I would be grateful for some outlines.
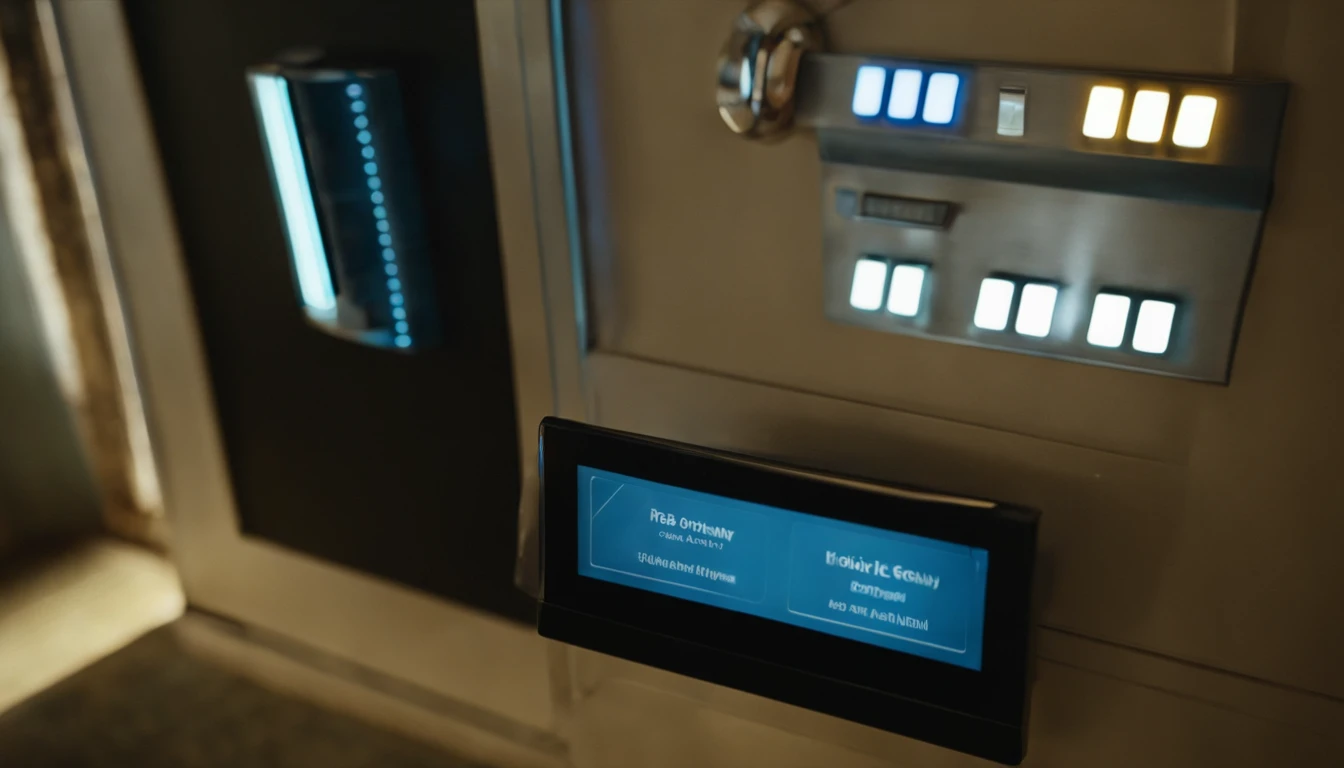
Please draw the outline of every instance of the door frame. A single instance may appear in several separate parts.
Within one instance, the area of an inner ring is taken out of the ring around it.
[[[242,534],[182,249],[125,18],[118,0],[43,0],[51,2],[87,157],[104,215],[111,260],[123,295],[172,533],[172,546],[191,607],[300,642],[318,653],[345,659],[373,672],[405,681],[489,714],[478,721],[507,723],[504,730],[554,734],[566,694],[564,681],[550,673],[561,650],[538,637],[533,629]],[[568,116],[557,105],[555,61],[561,60],[551,22],[560,0],[477,0],[477,19],[511,338],[520,458],[524,474],[536,472],[536,425],[549,413],[583,418],[582,346],[572,202],[572,164],[561,148]]]

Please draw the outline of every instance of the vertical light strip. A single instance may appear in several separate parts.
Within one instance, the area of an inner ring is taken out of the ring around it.
[[[363,98],[364,90],[360,84],[352,83],[345,89],[351,111],[354,115],[354,126],[369,190],[372,214],[383,261],[394,331],[393,342],[398,348],[409,348],[412,344],[401,274],[385,206],[386,198],[382,185],[369,119],[366,114],[368,106]]]
[[[261,119],[273,176],[279,194],[285,226],[304,304],[313,309],[328,312],[335,310],[335,296],[288,90],[288,85],[282,76],[253,74],[250,78]]]

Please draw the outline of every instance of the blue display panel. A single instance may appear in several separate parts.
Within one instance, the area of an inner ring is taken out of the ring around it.
[[[786,623],[975,670],[981,667],[989,551],[698,492],[579,465],[578,571],[580,575]]]

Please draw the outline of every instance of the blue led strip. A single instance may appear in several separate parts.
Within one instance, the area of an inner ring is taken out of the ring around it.
[[[346,94],[350,99],[350,108],[354,116],[354,126],[357,130],[356,139],[360,143],[372,208],[372,213],[387,277],[388,301],[394,321],[394,344],[401,349],[409,348],[412,344],[403,288],[401,271],[390,230],[385,201],[372,135],[369,129],[369,120],[366,114],[367,105],[363,98],[363,87],[353,82],[346,89]]]
[[[272,174],[279,200],[292,259],[294,263],[302,300],[309,309],[322,314],[334,313],[336,308],[335,293],[308,177],[308,173],[290,98],[288,84],[282,76],[268,74],[253,74],[250,81],[260,117]]]

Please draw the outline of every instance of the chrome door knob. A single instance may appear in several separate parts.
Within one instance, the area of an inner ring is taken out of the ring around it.
[[[794,0],[761,0],[752,5],[735,20],[731,34],[720,53],[717,76],[717,102],[720,115],[731,130],[747,138],[756,139],[781,138],[791,129],[794,111],[796,82],[803,54],[823,49],[823,39],[819,17],[808,7]]]

